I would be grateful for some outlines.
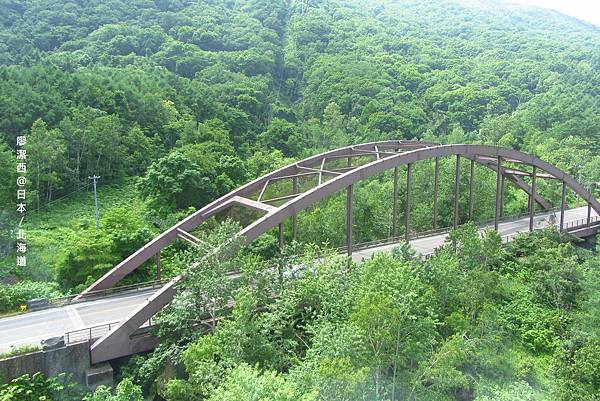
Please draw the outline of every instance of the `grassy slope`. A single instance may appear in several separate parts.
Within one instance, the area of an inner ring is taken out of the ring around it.
[[[39,211],[29,211],[24,226],[28,239],[28,266],[23,272],[23,278],[30,278],[36,280],[52,280],[56,266],[64,256],[69,247],[74,242],[87,231],[94,230],[95,225],[94,212],[93,193],[90,187],[55,202]],[[126,206],[130,208],[143,208],[143,203],[137,195],[133,179],[118,184],[102,185],[98,186],[98,204],[101,220],[104,213],[111,208],[121,206]],[[12,269],[15,262],[15,254],[0,259],[0,272]]]

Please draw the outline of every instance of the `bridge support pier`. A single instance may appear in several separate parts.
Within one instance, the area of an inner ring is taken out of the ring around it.
[[[501,196],[501,182],[502,160],[499,155],[497,158],[497,166],[496,173],[497,171],[496,184],[496,199],[495,208],[494,227],[495,231],[498,231],[499,225],[500,210],[502,201]]]
[[[562,189],[561,200],[560,221],[560,226],[559,228],[561,232],[564,230],[565,211],[566,203],[566,182],[562,180]]]
[[[438,202],[439,190],[439,157],[436,157],[435,160],[434,184],[434,194],[433,217],[433,230],[437,229]]]
[[[536,188],[536,183],[537,169],[535,165],[533,166],[532,175],[531,192],[529,204],[529,232],[533,231],[534,227],[535,202]]]
[[[454,219],[453,226],[455,230],[458,227],[459,223],[459,214],[460,192],[461,168],[461,155],[456,155],[455,180],[454,203]]]
[[[411,162],[407,166],[407,180],[405,212],[405,241],[408,243],[410,239],[411,219],[411,213],[412,205],[411,207],[412,199],[412,168],[413,166]]]

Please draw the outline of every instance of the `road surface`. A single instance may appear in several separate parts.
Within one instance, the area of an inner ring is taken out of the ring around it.
[[[68,332],[118,321],[126,316],[154,293],[157,289],[149,289],[141,292],[121,294],[98,300],[85,302],[58,308],[28,313],[11,317],[0,319],[0,352],[5,352],[10,350],[12,346],[28,344],[39,344],[42,339],[60,336]],[[431,253],[437,248],[442,245],[447,234],[439,234],[428,237],[421,238],[410,241],[411,246],[419,253],[424,255]],[[529,217],[499,224],[499,231],[502,237],[510,236],[529,230]],[[378,252],[391,250],[396,244],[389,244],[367,249],[359,250],[353,253],[353,260],[358,262]],[[587,218],[587,207],[583,207],[569,210],[565,212],[565,224]],[[547,227],[550,223],[549,217],[552,213],[536,215],[534,222],[536,228]],[[556,221],[560,220],[559,213],[555,213]],[[598,216],[594,211],[592,216]]]
[[[92,301],[18,315],[0,319],[0,352],[5,352],[10,350],[12,346],[28,344],[39,344],[41,340],[62,335],[67,332],[119,320],[128,315],[131,311],[154,293],[156,288],[140,292],[117,295],[99,300]]]

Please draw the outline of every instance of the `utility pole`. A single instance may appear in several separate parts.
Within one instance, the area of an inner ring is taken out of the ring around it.
[[[101,178],[102,177],[98,176],[95,175],[87,178],[93,180],[94,203],[95,207],[95,211],[96,229],[99,229],[99,213],[97,199],[97,180]]]

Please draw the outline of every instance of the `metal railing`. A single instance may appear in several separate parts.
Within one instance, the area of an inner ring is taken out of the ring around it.
[[[72,304],[80,303],[129,292],[140,292],[159,288],[165,285],[170,280],[154,280],[156,281],[151,281],[127,285],[100,290],[92,291],[83,295],[79,300],[73,301],[79,294],[49,299],[43,306],[35,307],[35,311],[53,308],[57,308]]]
[[[82,342],[95,340],[107,334],[119,325],[120,321],[115,321],[107,323],[99,325],[66,332],[64,335],[65,344],[72,344]],[[152,317],[150,319],[142,324],[139,329],[147,329],[153,326]]]
[[[600,216],[591,216],[589,223],[587,217],[575,220],[568,221],[564,223],[563,227],[563,231],[567,232],[582,228],[593,227],[600,223]],[[522,232],[516,232],[502,236],[502,241],[508,243],[513,238],[524,233]],[[560,223],[554,223],[554,224],[541,227],[534,227],[534,231],[538,231],[550,228],[552,227],[560,231]]]
[[[400,236],[392,237],[358,243],[353,245],[353,250],[363,250],[386,245],[391,245],[405,239],[404,235]],[[434,229],[411,234],[409,238],[410,241],[417,239],[425,238],[430,236],[449,233],[453,227],[443,227],[445,228]],[[529,216],[529,213],[515,214],[517,215],[506,216],[500,219],[498,223],[505,223],[519,220]],[[495,221],[491,219],[477,223],[477,228],[482,229],[487,227]],[[553,208],[552,209],[535,212],[535,216],[546,215],[544,214],[557,212],[561,209]],[[340,253],[346,252],[348,248],[347,246],[342,246],[333,249]]]
[[[574,228],[581,228],[589,226],[593,226],[597,224],[596,223],[600,222],[600,216],[591,216],[590,218],[589,225],[587,217],[581,219],[575,220],[568,222],[565,223],[564,227],[567,231]],[[559,224],[555,225],[558,229]]]

